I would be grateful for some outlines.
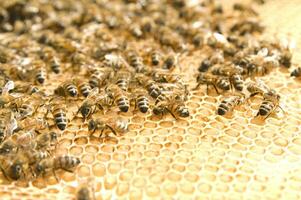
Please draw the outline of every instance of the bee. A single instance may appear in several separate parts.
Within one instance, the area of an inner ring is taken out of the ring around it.
[[[269,92],[269,88],[260,81],[259,80],[255,83],[256,82],[250,82],[248,83],[246,88],[249,93],[250,91],[250,97],[252,97],[256,95],[260,95],[263,96],[268,90]]]
[[[230,81],[236,90],[241,91],[243,90],[243,87],[244,83],[241,75],[239,74],[235,74],[230,77]]]
[[[31,84],[21,83],[23,84],[20,84],[16,85],[14,89],[11,91],[14,93],[23,93],[31,95],[35,93],[40,92],[40,91],[39,87]]]
[[[30,149],[27,150],[22,152],[27,159],[28,161],[27,163],[31,166],[35,164],[44,159],[45,159],[50,156],[49,152],[45,151],[36,150]]]
[[[150,106],[149,100],[146,94],[145,95],[145,90],[141,89],[136,89],[135,92],[135,97],[136,95],[135,102],[135,108],[138,107],[139,111],[143,113],[147,113],[147,112],[149,108],[149,104]]]
[[[136,72],[140,73],[144,71],[145,68],[142,57],[141,57],[136,53],[138,52],[133,51],[129,51],[128,53],[128,57],[130,65],[136,70]]]
[[[40,84],[44,84],[44,83],[46,79],[47,73],[45,67],[41,66],[37,69],[36,70],[35,80]]]
[[[216,82],[216,86],[221,89],[225,91],[230,90],[231,84],[229,80],[229,78],[225,77],[218,77]]]
[[[69,82],[68,80],[67,82],[66,82],[57,88],[55,89],[54,93],[57,95],[65,97],[68,96],[72,97],[76,97],[78,94],[78,90],[74,82],[74,81]]]
[[[26,167],[24,161],[20,157],[20,156],[15,157],[15,155],[11,155],[8,157],[2,157],[1,160],[0,168],[3,174],[7,179],[18,180],[22,178],[22,176],[25,177],[24,167],[25,169]]]
[[[53,115],[56,126],[62,131],[66,129],[68,122],[66,112],[67,114],[67,109],[65,103],[64,105],[63,101],[59,101],[62,99],[57,99],[56,98],[57,102],[53,102],[51,106],[52,115]],[[46,115],[47,117],[47,114]]]
[[[137,75],[135,76],[137,77],[135,77],[138,83],[144,87],[148,92],[151,97],[155,99],[160,95],[162,91],[160,90],[162,90],[157,83],[150,78],[144,75],[139,75],[141,74]]]
[[[243,69],[237,66],[216,66],[213,70],[212,68],[212,73],[216,75],[222,76],[229,77],[230,84],[228,85],[230,86],[228,89],[228,86],[223,88],[225,88],[225,90],[229,90],[232,85],[236,90],[241,91],[243,90],[243,82],[241,74],[243,73]]]
[[[98,130],[101,131],[99,138],[100,137],[101,137],[106,129],[109,129],[113,134],[117,136],[117,132],[123,132],[127,131],[128,127],[128,121],[122,118],[120,118],[114,119],[112,118],[105,121],[100,119],[93,120],[95,119],[93,119],[89,120],[88,125],[88,131],[92,134],[96,131]]]
[[[113,104],[113,100],[111,96],[107,94],[100,94],[98,88],[93,88],[88,96],[84,102],[83,102],[78,111],[78,113],[80,112],[84,119],[84,120],[90,116],[91,114],[95,112],[96,108],[96,107],[102,110],[104,110],[105,107],[108,107],[112,105]]]
[[[219,94],[219,92],[217,88],[217,80],[218,80],[217,76],[207,72],[203,73],[200,73],[197,77],[197,83],[198,83],[196,87],[194,88],[195,90],[199,88],[201,84],[206,84],[207,86],[207,93],[209,93],[209,87],[211,84],[214,88],[217,94]]]
[[[121,69],[126,66],[127,66],[127,64],[123,57],[122,56],[111,53],[107,54],[104,55],[104,60],[105,66],[107,66],[115,70],[117,70]]]
[[[284,67],[289,68],[291,67],[292,54],[290,50],[286,48],[285,49],[284,48],[280,54],[280,65],[281,63]]]
[[[140,26],[138,24],[134,24],[130,26],[129,29],[130,32],[134,37],[139,39],[143,37],[143,33]]]
[[[206,58],[208,59],[204,59],[201,63],[198,69],[199,72],[207,72],[208,70],[212,65],[211,61],[209,60],[211,59]]]
[[[6,139],[1,143],[0,150],[0,155],[7,155],[13,153],[15,153],[18,149],[18,144],[14,141],[16,140],[13,140],[11,136],[10,137],[6,137]]]
[[[190,116],[189,109],[186,107],[184,102],[175,98],[174,98],[167,99],[169,100],[159,102],[153,109],[153,113],[156,115],[162,115],[162,116],[167,113],[169,113],[176,119],[177,119],[176,115],[180,116],[185,118]]]
[[[9,113],[2,114],[1,112],[0,119],[0,145],[4,140],[5,138],[12,135],[14,131],[18,128],[17,120],[15,119],[13,114],[11,112]],[[9,114],[10,116],[7,115]]]
[[[59,74],[61,70],[61,64],[59,58],[55,56],[52,56],[49,62],[50,62],[50,67],[53,72],[57,74]]]
[[[114,85],[111,85],[106,88],[106,92],[110,95],[111,95],[118,107],[121,112],[127,112],[129,110],[130,106],[129,100],[125,92],[126,91],[121,90],[118,86]]]
[[[155,50],[153,50],[153,52],[152,50],[150,55],[151,57],[151,61],[152,65],[156,66],[160,63],[161,59],[161,55],[159,51]]]
[[[236,96],[231,96],[223,100],[218,107],[217,112],[218,115],[224,115],[229,112],[232,111],[233,111],[234,107],[239,105],[243,103],[244,99],[241,95],[234,95]]]
[[[91,176],[83,181],[81,181],[81,183],[77,191],[76,196],[76,200],[94,200],[96,199],[95,194],[95,188],[93,184],[95,183],[95,181]]]
[[[106,68],[99,68],[93,72],[90,76],[89,83],[92,89],[93,88],[102,86],[105,82],[111,75],[113,71],[112,68],[104,67]]]
[[[170,69],[174,68],[176,63],[176,57],[171,55],[167,57],[164,61],[164,66],[163,64],[164,67],[162,68]]]
[[[57,141],[58,134],[54,132],[49,132],[41,133],[37,131],[35,131],[39,133],[40,134],[36,136],[34,140],[35,144],[35,148],[38,150],[46,150]]]
[[[276,93],[276,91],[271,89],[267,92],[264,93],[263,97],[263,101],[260,106],[258,111],[257,116],[265,116],[265,119],[268,118],[271,113],[277,108],[282,108],[279,105],[280,99],[280,95]]]
[[[117,79],[116,84],[117,86],[124,91],[127,91],[128,89],[129,84],[131,77],[131,73],[127,71],[120,71],[118,72],[117,73],[116,81]]]
[[[43,100],[41,95],[36,93],[28,97],[21,97],[17,98],[13,101],[10,103],[10,107],[18,113],[18,116],[15,116],[19,119],[24,119],[35,114],[37,111],[40,106],[41,108],[42,103],[41,100]]]
[[[299,67],[295,69],[291,72],[290,76],[299,77],[301,76],[301,67]]]
[[[81,94],[85,97],[89,97],[88,96],[90,93],[92,89],[89,83],[87,82],[81,82],[80,84],[80,81],[77,85]]]
[[[0,94],[2,95],[6,95],[15,88],[15,84],[14,81],[6,79],[7,78],[3,78],[7,80],[2,80],[6,83],[3,85],[4,86],[0,88]]]
[[[72,173],[74,168],[78,166],[80,164],[80,160],[79,158],[67,155],[64,155],[60,156],[52,158],[47,158],[42,160],[35,166],[34,171],[36,176],[43,175],[45,175],[48,171],[52,170],[52,171],[56,178],[58,181],[58,179],[55,173],[55,170],[61,169]]]

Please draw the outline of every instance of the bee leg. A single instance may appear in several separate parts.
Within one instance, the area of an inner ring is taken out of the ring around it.
[[[174,118],[177,120],[177,118],[170,109],[166,109],[173,117]]]
[[[215,84],[212,84],[217,94],[219,94],[219,92]],[[207,87],[207,94],[208,94],[208,87]],[[209,86],[207,85],[207,86]]]
[[[113,134],[117,136],[116,132],[111,126],[107,125],[105,126],[111,130]]]
[[[195,90],[196,90],[200,87],[201,83],[198,83],[196,87],[192,89]],[[208,86],[208,85],[207,84],[207,86]]]
[[[9,181],[10,180],[7,175],[5,171],[2,167],[1,165],[0,167],[0,171],[1,169],[2,173],[7,180]]]
[[[53,169],[52,172],[57,182],[59,183],[59,180],[55,171],[55,169]]]

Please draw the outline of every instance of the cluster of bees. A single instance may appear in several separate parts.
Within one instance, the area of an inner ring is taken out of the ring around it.
[[[74,118],[80,118],[90,134],[99,133],[99,137],[127,132],[129,122],[126,113],[150,114],[163,117],[170,114],[174,119],[190,117],[190,113],[186,103],[189,97],[190,86],[185,82],[185,74],[181,73],[187,71],[188,67],[181,65],[181,59],[200,49],[203,59],[198,70],[195,89],[199,89],[201,85],[206,85],[208,94],[211,86],[219,94],[230,94],[220,104],[217,111],[218,115],[224,115],[248,99],[256,95],[262,96],[263,100],[258,112],[261,116],[269,116],[279,105],[280,96],[274,91],[263,84],[248,80],[260,76],[264,76],[279,66],[290,67],[292,55],[290,45],[258,39],[257,35],[263,32],[264,28],[259,22],[256,11],[252,7],[241,4],[234,4],[232,16],[226,15],[222,6],[213,0],[196,1],[174,0],[160,0],[144,1],[128,0],[112,2],[104,0],[59,0],[55,1],[39,0],[24,1],[20,0],[6,0],[0,6],[0,40],[0,88],[1,92],[0,103],[1,108],[0,133],[0,169],[8,180],[32,179],[50,172],[54,174],[60,169],[72,172],[80,163],[80,158],[68,155],[55,155],[56,146],[60,137]],[[88,199],[88,189],[83,189],[79,194],[78,199]],[[73,104],[77,105],[76,111],[71,113],[70,109]],[[300,70],[292,73],[293,77],[301,75]],[[111,118],[107,115],[118,116]]]

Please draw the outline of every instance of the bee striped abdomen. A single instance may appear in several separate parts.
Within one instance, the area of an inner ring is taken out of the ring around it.
[[[80,162],[79,158],[71,156],[63,155],[65,156],[60,156],[55,159],[55,168],[58,169],[70,169],[75,167],[80,164]]]
[[[155,83],[150,83],[152,84],[148,85],[147,89],[149,93],[149,95],[155,99],[161,94],[161,90],[160,89]]]
[[[217,82],[217,86],[221,89],[226,90],[230,90],[230,83],[228,79],[224,78],[220,78]]]
[[[241,76],[237,74],[235,75],[233,75],[231,79],[232,79],[233,85],[236,90],[242,91],[243,89],[243,81]]]
[[[68,93],[71,97],[73,97],[77,96],[78,93],[77,88],[74,84],[70,83],[68,84],[66,84],[65,87]]]
[[[183,105],[180,105],[176,107],[176,111],[180,117],[189,117],[190,114],[188,108],[187,107]]]
[[[272,102],[268,101],[263,101],[259,109],[259,113],[258,114],[262,116],[266,116],[267,115],[273,110],[274,106]]]
[[[46,79],[46,70],[44,68],[40,68],[37,72],[36,77],[35,77],[37,82],[41,84],[45,84],[44,83]]]
[[[137,101],[137,105],[139,109],[142,113],[146,113],[148,111],[149,107],[149,101],[147,97],[143,95],[139,95],[141,96],[138,96]]]
[[[155,51],[154,50],[151,54],[151,60],[152,64],[156,66],[157,65],[160,63],[160,56],[159,52]]]
[[[117,97],[116,103],[119,108],[121,112],[127,112],[129,109],[129,101],[127,97],[122,95],[122,97],[121,95],[118,99]]]
[[[65,110],[61,108],[57,108],[59,109],[55,109],[53,113],[54,113],[54,119],[57,126],[60,130],[65,130],[65,129],[67,126],[67,120]]]
[[[223,100],[219,106],[218,109],[218,111],[217,111],[219,115],[224,115],[229,111],[229,107],[227,106],[229,106],[227,101]]]
[[[122,91],[127,91],[128,87],[128,80],[123,78],[124,79],[119,79],[116,83],[120,89],[124,90]]]
[[[79,87],[81,94],[85,97],[87,97],[90,93],[92,88],[91,87],[88,83],[83,83],[79,85]]]

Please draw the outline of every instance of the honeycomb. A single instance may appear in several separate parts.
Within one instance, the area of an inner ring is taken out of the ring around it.
[[[91,177],[96,199],[248,199],[300,199],[301,177],[300,178],[301,150],[300,121],[301,111],[300,105],[301,91],[297,81],[289,77],[288,70],[278,69],[261,79],[269,86],[281,94],[282,98],[281,103],[285,112],[273,116],[262,122],[254,119],[260,103],[258,98],[252,99],[249,105],[240,106],[230,117],[222,117],[215,114],[220,97],[208,96],[205,89],[194,91],[190,96],[187,104],[191,111],[190,119],[182,119],[175,121],[172,117],[168,116],[161,120],[140,114],[130,117],[129,132],[121,136],[102,139],[87,136],[87,128],[78,118],[72,121],[60,139],[56,154],[68,154],[76,156],[80,155],[81,163],[74,173],[58,172],[60,183],[51,175],[28,183],[18,182],[9,182],[1,175],[0,195],[2,199],[73,199],[80,184]],[[267,26],[267,36],[275,33],[282,34],[291,33],[291,38],[299,39],[300,33],[299,23],[301,16],[298,12],[301,8],[300,0],[280,0],[268,2],[259,8],[262,20]],[[198,52],[181,59],[180,65],[191,65],[195,66],[199,64]],[[189,72],[186,78],[193,87],[196,80],[189,75],[196,72]],[[301,54],[295,51],[294,62],[299,62]],[[50,83],[56,85],[61,76],[56,80],[52,77]],[[295,49],[300,51],[300,45]]]

